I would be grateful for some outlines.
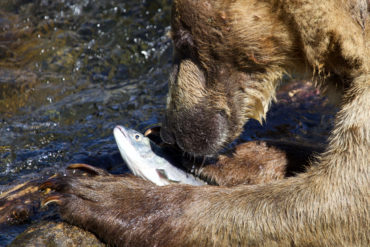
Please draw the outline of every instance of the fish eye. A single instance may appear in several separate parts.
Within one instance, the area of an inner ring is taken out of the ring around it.
[[[136,140],[139,140],[140,139],[140,135],[136,134],[135,137]]]

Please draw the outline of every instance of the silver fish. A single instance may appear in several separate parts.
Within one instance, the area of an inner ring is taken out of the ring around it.
[[[134,175],[141,177],[154,183],[160,186],[176,183],[187,184],[200,186],[207,183],[176,167],[163,157],[161,157],[166,155],[158,155],[161,151],[159,146],[152,142],[149,138],[138,132],[132,129],[125,128],[122,126],[115,126],[113,133],[121,155]]]

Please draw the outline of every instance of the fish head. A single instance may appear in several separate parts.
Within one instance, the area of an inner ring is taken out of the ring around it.
[[[115,127],[113,132],[119,148],[127,149],[128,145],[133,147],[139,152],[141,156],[144,156],[152,152],[151,148],[150,139],[139,132],[135,130],[123,127],[119,125]]]
[[[164,177],[166,176],[157,172],[156,168],[162,165],[163,161],[164,160],[157,156],[152,150],[151,142],[149,138],[138,132],[134,130],[120,126],[116,126],[113,132],[116,142],[122,157],[125,161],[128,167],[133,173],[135,175],[143,178],[153,182],[158,185],[166,185],[170,182]]]

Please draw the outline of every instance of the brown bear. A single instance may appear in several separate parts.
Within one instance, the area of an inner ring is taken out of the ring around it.
[[[121,246],[368,246],[370,242],[370,101],[369,45],[370,39],[367,0],[173,0],[171,34],[174,45],[174,63],[170,81],[166,118],[163,124],[162,137],[167,143],[175,143],[186,152],[199,156],[215,153],[222,147],[239,135],[245,122],[251,118],[262,121],[275,95],[275,90],[284,74],[297,73],[316,78],[316,85],[338,100],[340,109],[336,116],[334,127],[325,150],[307,171],[296,176],[263,184],[230,186],[199,186],[175,185],[160,187],[131,176],[120,178],[100,173],[93,177],[67,176],[48,181],[47,185],[57,191],[45,201],[56,201],[60,206],[61,215],[65,220],[93,231],[110,244]]]

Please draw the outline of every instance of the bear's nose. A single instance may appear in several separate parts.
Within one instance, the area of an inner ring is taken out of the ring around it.
[[[175,144],[175,139],[174,135],[166,126],[162,126],[160,132],[161,139],[166,143],[171,145]]]

